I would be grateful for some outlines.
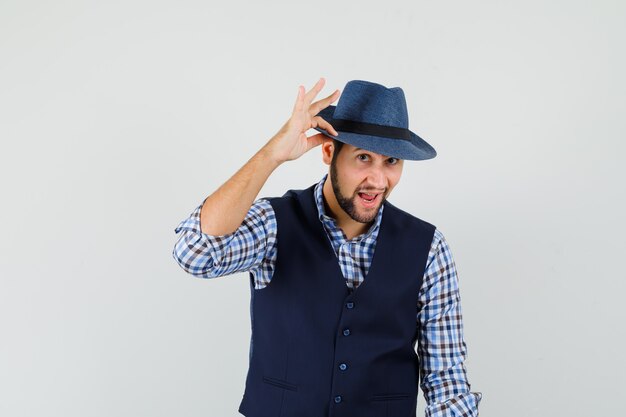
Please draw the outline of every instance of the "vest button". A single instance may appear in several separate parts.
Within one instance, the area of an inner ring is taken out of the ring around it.
[[[348,302],[347,301],[346,306],[348,309],[352,309],[354,307],[354,303],[352,302]]]
[[[340,403],[342,401],[342,397],[339,395],[337,396],[335,396],[334,401],[336,403]]]
[[[342,363],[339,365],[339,369],[343,371],[347,369],[347,365],[348,364]]]
[[[350,334],[350,330],[346,328],[346,329],[343,330],[343,334],[344,336],[348,336]]]

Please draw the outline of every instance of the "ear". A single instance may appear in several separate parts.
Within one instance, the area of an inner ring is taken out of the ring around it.
[[[322,155],[323,161],[326,165],[330,165],[332,158],[332,156],[334,151],[334,147],[333,140],[329,138],[325,139],[321,146],[322,151]]]

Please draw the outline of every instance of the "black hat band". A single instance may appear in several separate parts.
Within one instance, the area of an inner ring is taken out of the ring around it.
[[[337,131],[342,130],[340,131],[370,135],[403,140],[411,141],[411,134],[408,129],[361,122],[343,119],[334,119],[329,122]]]

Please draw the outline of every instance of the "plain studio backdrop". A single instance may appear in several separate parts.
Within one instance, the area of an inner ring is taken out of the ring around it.
[[[625,139],[626,7],[622,1],[335,2],[68,1],[0,1],[0,172],[2,196],[0,275],[0,416],[237,416],[246,376],[250,333],[248,273],[207,280],[188,275],[173,261],[174,228],[274,135],[290,115],[300,83],[309,90],[320,76],[327,79],[319,99],[356,78],[404,88],[409,110],[410,127],[439,151],[435,160],[406,162],[401,180],[390,197],[392,203],[437,226],[448,239],[459,274],[468,357],[466,363],[472,390],[482,392],[481,416],[601,416],[621,414],[625,364],[625,274],[621,263],[625,253]],[[281,196],[287,189],[309,187],[327,171],[318,148],[277,168],[258,196]],[[425,402],[420,392],[417,414],[422,416]]]

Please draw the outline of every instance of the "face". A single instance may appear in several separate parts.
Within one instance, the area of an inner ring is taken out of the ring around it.
[[[325,163],[330,163],[330,177],[335,196],[341,208],[354,220],[361,223],[368,223],[374,220],[381,206],[388,197],[392,190],[399,181],[403,166],[403,160],[364,150],[348,144],[344,144],[334,161],[332,160],[332,141],[323,145],[331,148],[330,154],[327,149],[323,149]]]

